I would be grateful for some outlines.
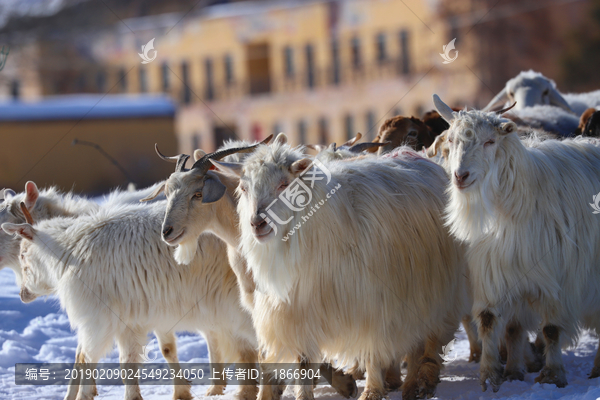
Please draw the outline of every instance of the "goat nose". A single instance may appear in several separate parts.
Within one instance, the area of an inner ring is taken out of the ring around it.
[[[251,225],[255,228],[259,228],[266,224],[266,222],[262,217],[256,216],[251,219]]]
[[[468,171],[461,174],[460,174],[457,172],[455,172],[455,177],[458,183],[461,183],[469,177],[469,173]]]
[[[173,227],[171,226],[167,226],[163,228],[162,233],[163,237],[168,237],[173,231]]]

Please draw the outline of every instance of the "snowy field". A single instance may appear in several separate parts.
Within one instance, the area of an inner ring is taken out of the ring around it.
[[[29,304],[21,304],[12,271],[4,269],[0,274],[0,399],[62,399],[66,391],[66,386],[15,386],[14,381],[14,364],[18,362],[73,362],[77,343],[75,334],[70,329],[67,317],[60,309],[54,298],[40,298]],[[592,367],[598,340],[592,335],[584,333],[577,348],[563,352],[570,385],[561,390],[552,385],[533,384],[536,374],[527,374],[525,382],[505,382],[497,394],[488,391],[482,394],[478,381],[478,364],[468,364],[468,343],[464,331],[459,331],[454,350],[458,358],[446,366],[442,373],[442,382],[438,387],[436,399],[565,399],[600,400],[600,378],[588,380],[587,375]],[[207,362],[207,349],[204,340],[197,335],[182,332],[178,337],[179,358],[183,362]],[[141,390],[145,400],[162,399],[171,399],[171,386],[142,386]],[[122,399],[124,388],[120,386],[100,386],[98,400],[113,400]],[[329,386],[321,386],[316,389],[316,397],[320,399],[343,400]],[[193,385],[192,390],[196,398],[204,398],[205,387]],[[230,387],[224,396],[218,396],[223,400],[233,400],[234,387]],[[115,350],[103,361],[118,362],[118,356]],[[389,394],[391,400],[401,399],[401,392]],[[294,397],[287,391],[284,398],[290,400]],[[165,362],[160,355],[156,362]],[[364,381],[359,381],[359,387],[364,387]]]

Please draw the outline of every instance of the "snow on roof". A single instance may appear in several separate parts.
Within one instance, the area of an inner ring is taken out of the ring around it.
[[[101,95],[74,95],[52,96],[46,97],[39,101],[32,102],[12,101],[0,103],[0,121],[28,121],[72,119],[76,120],[84,119],[125,118],[148,117],[162,117],[175,116],[175,105],[171,99],[165,96],[156,96],[148,95],[140,96],[118,95]]]

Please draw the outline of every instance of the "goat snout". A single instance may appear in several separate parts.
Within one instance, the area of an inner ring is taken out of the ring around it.
[[[463,184],[470,174],[468,171],[464,172],[460,172],[456,171],[454,175],[455,175],[455,178],[458,184]]]
[[[264,228],[266,226],[266,222],[264,218],[259,215],[255,215],[252,217],[250,222],[252,227],[257,230]]]
[[[164,226],[162,232],[163,239],[164,238],[168,238],[168,237],[173,231],[173,227],[171,226]]]

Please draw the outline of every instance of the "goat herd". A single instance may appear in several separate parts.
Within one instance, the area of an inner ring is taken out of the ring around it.
[[[536,382],[568,385],[560,347],[574,343],[581,328],[600,330],[600,223],[588,203],[600,189],[600,141],[591,137],[600,130],[598,111],[587,112],[578,132],[579,116],[600,104],[600,92],[561,96],[552,81],[531,71],[519,74],[483,111],[451,109],[434,94],[435,111],[422,120],[396,118],[383,123],[376,143],[291,147],[283,133],[259,143],[230,142],[214,153],[195,150],[193,167],[185,168],[190,155],[162,158],[176,163],[176,171],[165,181],[138,192],[113,192],[102,204],[50,188],[41,191],[30,181],[21,194],[5,188],[0,221],[6,234],[0,236],[0,264],[14,269],[22,301],[29,302],[42,295],[57,295],[78,335],[77,364],[97,363],[117,341],[121,363],[137,363],[149,331],[154,331],[166,361],[179,369],[174,331],[197,330],[205,336],[212,363],[297,363],[302,368],[313,368],[311,363],[336,362],[332,385],[345,398],[358,395],[354,378],[366,372],[366,384],[360,400],[378,400],[401,387],[403,399],[429,398],[435,393],[442,365],[442,347],[452,340],[461,320],[468,334],[472,361],[480,362],[480,384],[497,391],[504,380],[523,380],[526,372],[541,371]],[[284,387],[267,372],[260,385],[241,385],[236,394],[238,400],[278,400]],[[85,377],[71,381],[65,399],[91,399],[97,394],[94,381]],[[191,399],[190,385],[180,379],[174,385],[174,399]],[[313,384],[294,385],[296,399],[313,399]],[[124,391],[126,400],[141,399],[139,385],[129,384]],[[226,381],[216,381],[206,395],[222,395]],[[488,111],[517,100],[517,107],[504,117],[506,110]],[[590,378],[600,376],[600,355],[596,355]],[[403,383],[399,372],[404,359],[408,370]],[[528,342],[528,333],[538,333],[536,343]],[[308,156],[308,147],[318,152]]]

